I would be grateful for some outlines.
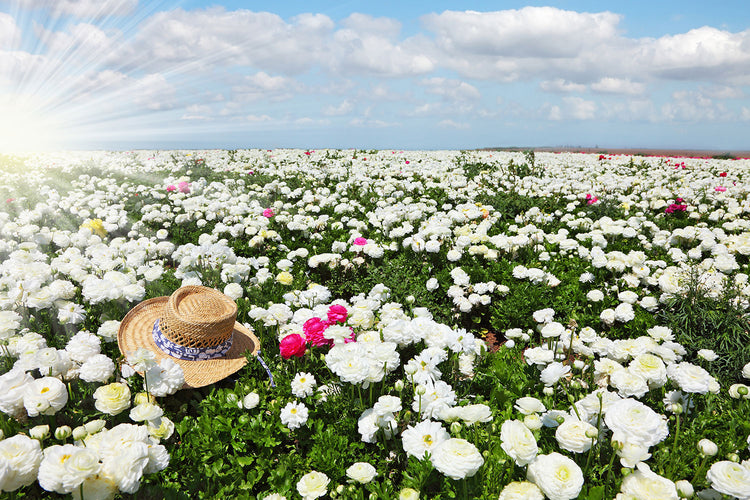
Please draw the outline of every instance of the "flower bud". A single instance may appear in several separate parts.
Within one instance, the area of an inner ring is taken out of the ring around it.
[[[585,432],[586,437],[593,439],[598,437],[599,432],[597,428],[588,428]]]
[[[450,426],[450,430],[452,434],[456,434],[460,432],[462,428],[462,424],[457,421],[453,421]]]
[[[743,385],[744,386],[739,387],[737,391],[740,395],[744,397],[744,396],[748,395],[749,392],[748,387]]]
[[[701,439],[697,445],[699,452],[705,456],[711,457],[714,456],[718,453],[718,446],[712,441],[708,439]]]
[[[611,442],[613,450],[618,451],[622,450],[624,447],[624,443],[620,441],[615,440],[611,440],[613,441]]]
[[[623,467],[621,469],[621,474],[623,478],[626,477],[632,473],[633,471],[631,468]]]
[[[415,301],[415,297],[412,295],[410,295],[406,297],[406,302],[409,304],[413,304]]]
[[[234,407],[237,403],[239,398],[238,397],[234,392],[228,392],[225,397],[226,402]]]
[[[553,387],[549,387],[545,386],[543,389],[543,394],[547,396],[553,396],[555,391]]]
[[[420,495],[419,492],[411,488],[405,488],[400,491],[399,496],[399,500],[418,500]]]
[[[74,428],[72,432],[72,436],[74,440],[82,440],[89,435],[88,434],[88,433],[84,427],[85,426],[77,426],[79,427]]]
[[[535,413],[531,413],[533,414],[526,415],[523,420],[524,425],[530,430],[534,431],[540,429],[543,425],[543,423],[539,416]]]
[[[691,498],[694,494],[694,489],[692,485],[689,481],[685,480],[679,480],[675,482],[675,486],[678,494],[681,498]]]
[[[423,395],[426,394],[426,387],[421,385],[420,385],[416,388],[415,392],[419,395]]]
[[[38,425],[33,427],[29,430],[29,434],[33,439],[42,440],[48,437],[50,430],[49,425]]]
[[[55,438],[61,441],[66,439],[71,436],[72,432],[72,430],[69,426],[65,425],[57,427],[54,434]]]
[[[740,459],[737,453],[731,453],[727,454],[727,460],[728,460],[735,463],[739,463]]]
[[[394,384],[394,387],[396,391],[400,392],[403,391],[404,387],[404,383],[403,380],[398,379]]]
[[[137,406],[141,404],[148,403],[156,404],[156,400],[155,397],[148,393],[144,392],[140,392],[135,395],[134,400],[134,405]]]
[[[673,403],[672,406],[672,412],[676,415],[678,415],[682,413],[683,412],[683,408],[682,404],[678,403]]]
[[[98,420],[93,420],[83,425],[88,434],[95,434],[99,432],[106,425],[106,421],[101,419],[96,419]]]
[[[242,406],[246,409],[252,409],[258,406],[260,400],[259,395],[255,392],[251,392],[244,397],[242,402]]]

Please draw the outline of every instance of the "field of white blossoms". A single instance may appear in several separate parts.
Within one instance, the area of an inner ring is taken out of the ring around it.
[[[750,239],[750,160],[664,158],[574,154],[435,151],[287,150],[94,152],[0,157],[0,489],[5,498],[164,498],[595,499],[750,498],[749,410],[750,340],[748,319]],[[120,352],[125,314],[146,299],[169,296],[185,285],[202,285],[221,291],[237,304],[236,320],[260,339],[260,357],[247,352],[247,365],[229,374],[201,370],[219,380],[199,388],[183,388],[187,367],[143,348]]]

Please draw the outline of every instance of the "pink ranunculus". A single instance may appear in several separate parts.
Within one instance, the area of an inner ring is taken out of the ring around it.
[[[590,205],[594,204],[599,201],[598,197],[587,198],[587,204]]]
[[[328,345],[332,345],[332,341],[323,337],[324,330],[329,326],[328,322],[324,321],[317,317],[314,317],[307,320],[303,325],[303,331],[308,342],[317,347]]]
[[[177,187],[174,185],[168,185],[166,189],[167,192],[171,192],[177,190]]]
[[[354,239],[353,244],[359,246],[363,246],[367,244],[367,240],[363,237],[358,237]]]
[[[190,193],[190,186],[188,182],[186,181],[181,181],[177,186],[180,192],[185,194]]]
[[[271,218],[276,215],[272,208],[266,208],[262,213],[263,216],[267,218]]]
[[[722,186],[717,186],[716,188],[715,186],[715,191],[720,192],[724,192],[728,189],[726,187]]]
[[[283,338],[280,342],[279,346],[281,355],[284,359],[288,359],[293,356],[302,357],[306,350],[306,343],[300,334],[290,334]]]
[[[342,305],[334,304],[329,309],[327,314],[328,320],[332,323],[344,323],[348,316],[348,312],[346,308]]]

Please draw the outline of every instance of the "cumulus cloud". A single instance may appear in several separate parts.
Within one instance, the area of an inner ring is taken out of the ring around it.
[[[565,104],[567,117],[577,120],[590,120],[596,117],[597,106],[596,102],[583,99],[579,97],[565,97],[563,100]]]
[[[451,119],[445,119],[438,122],[438,126],[442,128],[447,128],[463,130],[470,128],[470,124],[463,122],[457,122]]]
[[[426,92],[432,94],[440,96],[450,101],[468,101],[480,99],[481,95],[478,89],[466,82],[458,80],[439,77],[424,79],[420,82],[426,88]]]
[[[329,106],[324,109],[323,114],[330,116],[339,116],[348,114],[352,111],[354,107],[354,102],[350,99],[346,99],[337,106]]]
[[[0,12],[0,50],[16,48],[21,40],[21,30],[16,24],[14,18],[8,14]]]
[[[582,92],[586,90],[586,85],[567,81],[561,78],[558,78],[553,80],[546,80],[541,82],[539,86],[542,91],[553,93]]]
[[[609,94],[639,95],[644,93],[645,89],[644,83],[634,82],[629,79],[616,78],[610,77],[605,77],[591,84],[591,89],[596,92]]]

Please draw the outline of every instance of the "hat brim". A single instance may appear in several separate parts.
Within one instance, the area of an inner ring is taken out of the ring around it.
[[[257,355],[260,345],[258,338],[248,329],[237,321],[234,326],[232,345],[228,352],[222,357],[209,360],[192,361],[175,358],[161,351],[155,344],[152,333],[154,323],[160,317],[169,298],[165,296],[146,300],[131,309],[121,322],[118,333],[118,345],[122,354],[126,356],[140,348],[145,348],[151,351],[160,359],[168,358],[178,363],[183,369],[185,381],[183,388],[197,388],[206,386],[221,380],[238,371],[246,364],[247,360],[245,353],[249,350],[253,355]]]

